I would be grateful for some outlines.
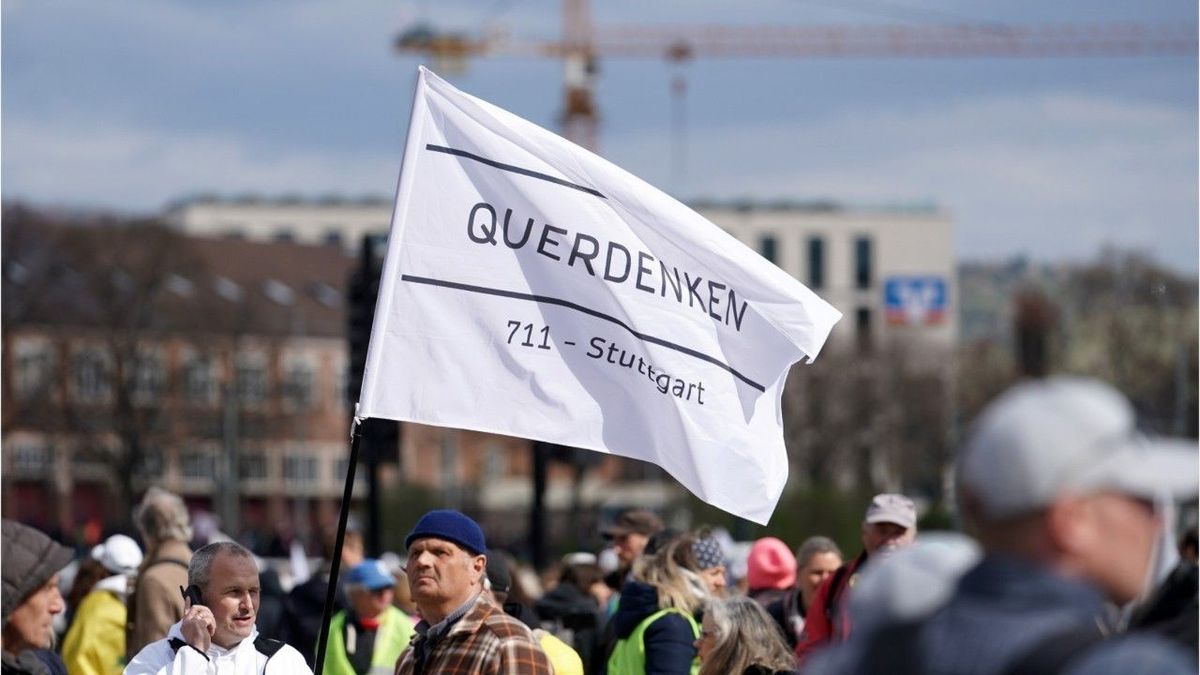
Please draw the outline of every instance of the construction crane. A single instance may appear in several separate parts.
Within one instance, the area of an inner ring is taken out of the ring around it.
[[[399,52],[421,54],[454,70],[461,69],[469,57],[506,56],[544,56],[564,60],[564,94],[561,122],[563,135],[590,150],[597,148],[598,112],[594,94],[598,58],[661,58],[677,64],[701,57],[730,58],[757,57],[810,58],[973,58],[1130,57],[1196,55],[1198,34],[1191,23],[1151,24],[1128,22],[1021,25],[1010,24],[749,26],[689,25],[652,26],[636,25],[593,27],[587,0],[563,0],[561,39],[544,41],[514,40],[503,34],[479,37],[434,31],[427,23],[410,27],[398,35],[394,45]],[[676,97],[683,95],[683,81],[677,78],[671,87]]]

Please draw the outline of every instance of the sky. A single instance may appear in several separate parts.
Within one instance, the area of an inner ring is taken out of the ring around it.
[[[1198,262],[1197,57],[1183,56],[1072,58],[905,59],[699,58],[681,66],[652,59],[602,58],[597,82],[601,155],[682,199],[831,200],[852,206],[935,205],[952,215],[960,259],[1087,260],[1107,244],[1144,251],[1177,270],[1196,276]],[[321,2],[306,0],[107,0],[3,0],[0,193],[6,201],[151,214],[188,195],[384,196],[395,192],[419,56],[397,54],[390,45],[398,32],[419,22],[476,34],[504,32],[515,45],[555,39],[560,31],[561,2],[548,0],[456,0]],[[593,0],[595,25],[754,25],[893,24],[1069,25],[1109,20],[1197,27],[1195,0],[742,0]],[[563,65],[550,57],[499,56],[472,60],[461,74],[439,71],[458,87],[548,128],[557,129]],[[682,105],[671,102],[671,80],[679,75],[688,83]],[[686,157],[682,172],[671,158]]]

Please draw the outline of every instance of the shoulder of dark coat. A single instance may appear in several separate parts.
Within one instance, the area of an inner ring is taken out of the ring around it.
[[[668,636],[677,637],[682,640],[693,641],[695,637],[692,625],[682,614],[675,612],[668,612],[652,622],[646,629],[646,637],[651,640],[658,636]]]

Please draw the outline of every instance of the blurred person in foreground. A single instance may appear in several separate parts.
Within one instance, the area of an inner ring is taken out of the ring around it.
[[[400,655],[408,646],[414,633],[412,620],[392,604],[394,579],[383,563],[374,559],[367,559],[350,569],[345,578],[345,587],[350,607],[335,614],[330,622],[329,639],[323,670],[326,675],[392,675]]]
[[[782,601],[796,581],[797,567],[795,557],[784,542],[774,537],[766,537],[755,540],[747,556],[746,573],[747,595],[765,608],[774,602]]]
[[[125,634],[127,619],[126,597],[129,585],[143,559],[143,553],[134,540],[127,536],[116,534],[97,546],[91,557],[107,572],[106,576],[95,583],[92,589],[79,603],[73,620],[63,642],[62,655],[69,675],[119,675],[126,665]]]
[[[132,516],[145,548],[145,556],[127,600],[126,657],[130,658],[148,644],[164,637],[170,627],[182,618],[184,611],[184,601],[178,589],[187,584],[188,568],[192,554],[187,542],[192,538],[189,514],[181,498],[158,487],[150,487]]]
[[[3,675],[52,675],[66,672],[61,659],[51,650],[54,641],[53,618],[64,610],[64,602],[58,587],[58,572],[71,561],[72,551],[32,527],[5,519],[0,524],[2,567],[2,632],[0,636]]]
[[[830,578],[843,563],[843,556],[838,545],[826,536],[814,536],[805,540],[796,551],[796,583],[781,600],[770,603],[766,608],[781,630],[790,648],[794,649],[804,631],[805,619],[817,590],[826,579]]]
[[[912,500],[902,494],[877,494],[868,505],[861,528],[863,549],[854,560],[841,566],[819,586],[809,607],[803,631],[795,650],[796,656],[800,663],[815,650],[846,640],[852,631],[849,614],[845,611],[850,593],[857,576],[871,559],[883,557],[895,550],[912,544],[916,534],[916,511]]]
[[[405,539],[408,555],[407,572],[413,598],[422,617],[416,628],[417,634],[402,655],[396,669],[397,675],[444,673],[463,673],[552,675],[548,659],[525,624],[505,613],[483,586],[487,563],[485,537],[478,524],[463,514],[452,510],[434,510],[423,515]]]
[[[704,613],[700,636],[696,641],[696,647],[701,664],[698,675],[780,675],[793,672],[795,665],[793,654],[778,634],[772,620],[754,599],[739,596],[712,602]]]
[[[165,638],[149,644],[134,657],[124,671],[126,675],[311,675],[311,671],[298,651],[283,642],[261,636],[256,627],[260,590],[258,568],[252,553],[240,544],[224,541],[206,545],[196,551],[189,565],[187,582],[190,590],[197,592],[201,605],[186,601],[183,618],[170,627]]]
[[[1162,523],[1154,500],[1196,496],[1198,463],[1196,444],[1149,440],[1136,431],[1133,409],[1122,395],[1101,382],[1084,378],[1058,377],[1018,384],[989,405],[975,423],[957,462],[957,487],[964,521],[981,545],[984,557],[947,590],[948,599],[914,618],[894,620],[856,636],[843,647],[814,657],[812,673],[867,673],[985,675],[1015,673],[1196,673],[1196,665],[1183,650],[1161,638],[1144,632],[1114,636],[1105,621],[1114,606],[1126,605],[1143,595],[1151,584],[1154,552]]]
[[[672,539],[652,555],[641,558],[634,566],[632,579],[623,586],[619,608],[611,620],[617,640],[607,661],[607,675],[641,675],[645,673],[687,675],[696,669],[696,640],[701,636],[698,616],[715,593],[724,590],[723,554],[714,538],[688,534]],[[715,572],[719,566],[720,580]]]

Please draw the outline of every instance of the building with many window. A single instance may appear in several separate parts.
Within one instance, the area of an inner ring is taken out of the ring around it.
[[[904,360],[904,368],[920,367],[922,378],[936,381],[936,397],[947,397],[952,352],[957,342],[957,294],[951,217],[930,206],[855,208],[826,203],[693,203],[694,208],[749,247],[794,276],[844,313],[820,361],[853,361],[868,379],[891,369],[888,357]],[[247,198],[234,200],[204,199],[179,202],[171,207],[165,218],[181,231],[200,236],[338,244],[352,249],[363,234],[385,232],[391,217],[391,203],[385,200],[346,202],[330,199],[309,202]],[[404,473],[412,480],[437,486],[452,501],[464,495],[493,510],[514,508],[529,503],[527,465],[520,461],[514,474],[479,480],[478,471],[503,461],[485,450],[483,455],[462,452],[454,438],[474,437],[464,432],[415,429],[403,439]],[[624,503],[664,505],[677,496],[672,482],[663,483],[657,469],[636,462],[606,458],[585,476],[581,489],[587,506]],[[898,488],[905,483],[897,468],[867,471],[876,481]],[[892,430],[857,423],[864,439],[886,438]],[[570,493],[562,483],[551,483],[551,502],[561,504]],[[849,441],[856,448],[869,446],[874,453],[884,444],[874,440]],[[820,424],[813,414],[802,415],[806,424]],[[848,469],[842,483],[860,481]],[[851,456],[855,452],[837,448],[830,451]],[[938,408],[949,411],[949,402],[937,401]],[[474,489],[456,490],[455,485],[474,485]],[[805,464],[793,468],[803,478]],[[894,418],[908,414],[900,410],[889,415]],[[800,402],[798,408],[808,410],[814,407]],[[432,458],[418,463],[414,456]]]

